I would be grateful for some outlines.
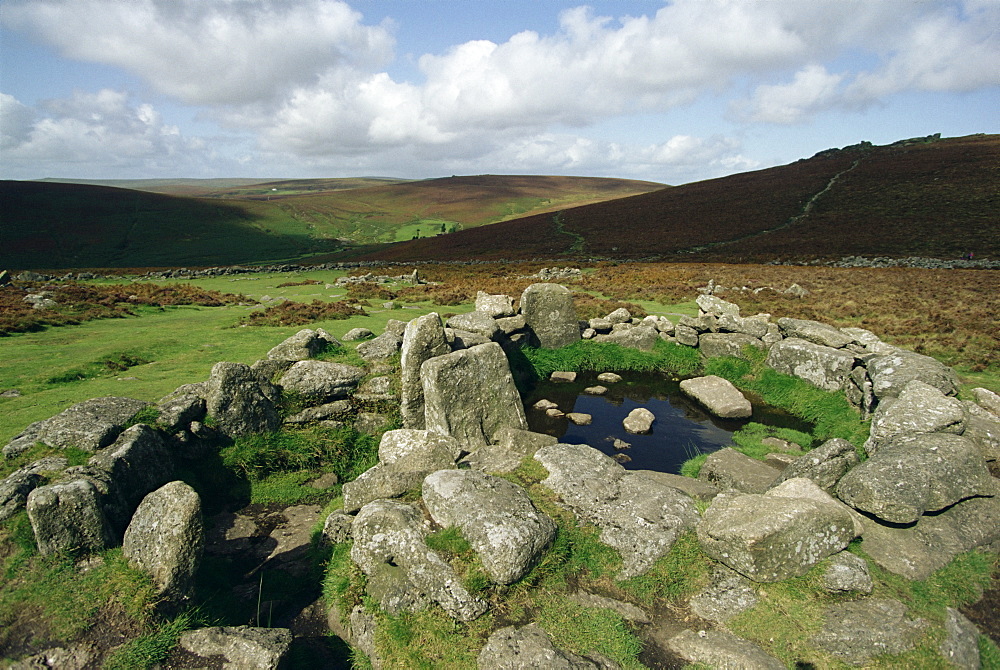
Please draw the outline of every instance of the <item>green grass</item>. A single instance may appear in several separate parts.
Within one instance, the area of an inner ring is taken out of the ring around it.
[[[546,379],[553,371],[612,371],[616,372],[631,371],[659,371],[683,376],[695,373],[701,366],[699,355],[696,349],[658,340],[652,352],[644,352],[614,344],[582,340],[570,345],[556,349],[540,349],[526,348],[522,349],[525,360],[531,367],[537,379]]]
[[[114,650],[106,659],[103,666],[104,670],[133,670],[137,668],[148,668],[165,660],[176,645],[181,633],[193,627],[193,617],[186,612],[175,618],[152,627],[150,631],[128,642]]]

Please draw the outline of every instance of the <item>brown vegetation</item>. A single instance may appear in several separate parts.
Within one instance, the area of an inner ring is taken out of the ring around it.
[[[291,326],[304,325],[318,321],[336,319],[344,319],[365,314],[361,305],[355,301],[323,302],[319,300],[314,300],[309,303],[298,303],[287,301],[268,307],[264,311],[253,312],[241,318],[238,325],[255,326]]]

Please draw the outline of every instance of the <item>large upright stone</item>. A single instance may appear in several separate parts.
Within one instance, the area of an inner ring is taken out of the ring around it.
[[[457,438],[468,451],[473,451],[490,443],[501,428],[528,429],[523,407],[502,348],[497,343],[488,343],[427,360],[421,367],[421,376],[424,392],[426,429]]]
[[[448,344],[440,316],[433,312],[408,322],[404,333],[401,356],[401,414],[404,427],[422,430],[425,426],[424,399],[423,387],[420,376],[420,369],[423,363],[432,358],[448,354],[451,350]]]
[[[549,283],[536,283],[526,288],[522,295],[520,305],[528,325],[535,334],[542,348],[558,348],[582,339],[571,291],[561,285]]]
[[[479,557],[485,570],[496,583],[509,584],[519,579],[536,564],[555,536],[556,526],[550,518],[534,506],[524,489],[504,479],[471,470],[441,470],[431,474],[423,481],[422,494],[424,503],[435,522],[445,527],[457,527]]]
[[[214,365],[206,387],[206,406],[208,415],[215,420],[220,431],[228,435],[234,436],[277,431],[281,422],[274,404],[264,392],[260,378],[245,364],[226,362],[219,362]]]
[[[822,389],[830,391],[840,390],[851,373],[855,359],[853,355],[843,350],[821,345],[796,337],[788,337],[774,344],[770,349],[766,362],[768,366],[779,372],[799,377]]]
[[[159,595],[173,604],[179,604],[190,595],[194,576],[201,558],[204,542],[200,497],[190,486],[180,481],[173,481],[147,495],[139,505],[124,534],[123,555],[131,562],[152,576]]]

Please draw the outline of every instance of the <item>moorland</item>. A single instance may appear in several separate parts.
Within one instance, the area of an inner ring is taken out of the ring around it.
[[[40,272],[0,287],[0,393],[0,442],[86,398],[117,395],[155,402],[182,384],[205,380],[217,360],[251,364],[301,328],[323,328],[339,338],[355,326],[381,332],[392,318],[405,321],[432,311],[445,315],[471,311],[478,291],[518,296],[544,266],[572,265],[583,269],[582,279],[570,283],[581,319],[598,316],[624,305],[635,315],[694,316],[698,289],[714,281],[745,314],[760,312],[869,329],[887,342],[935,357],[959,372],[963,399],[977,386],[1000,392],[1000,271],[992,269],[837,268],[821,264],[847,255],[957,259],[971,251],[984,262],[1000,258],[1000,136],[987,135],[835,149],[790,165],[681,186],[602,180],[488,176],[392,183],[364,181],[145,184],[147,191],[98,185],[4,182],[0,211],[0,268]],[[263,624],[259,601],[281,602],[281,588],[309,597],[363,601],[357,577],[343,546],[322,547],[316,527],[307,587],[284,584],[275,570],[233,578],[231,564],[211,561],[198,580],[194,608],[165,617],[157,612],[148,580],[111,549],[83,569],[75,556],[40,556],[23,511],[0,526],[0,657],[13,658],[71,642],[92,645],[105,667],[144,667],[163,662],[181,664],[175,646],[181,630],[209,624]],[[667,613],[707,580],[708,564],[688,537],[650,580],[621,589],[610,580],[614,561],[589,532],[560,517],[559,558],[508,591],[487,593],[511,621],[531,611],[552,621],[564,645],[587,645],[597,636],[630,667],[669,667],[676,659],[642,657],[641,643],[619,618],[582,614],[557,598],[567,582]],[[227,445],[216,462],[219,478],[193,472],[184,476],[204,497],[206,514],[252,509],[256,519],[300,503],[336,509],[341,485],[371,465],[379,434],[287,430],[267,441]],[[959,606],[981,626],[980,648],[985,667],[998,667],[996,604],[997,553],[972,552],[923,582],[876,573],[876,593],[901,599],[921,615],[939,621],[946,605]],[[804,659],[818,667],[843,667],[803,649],[823,596],[813,574],[792,583],[767,587],[767,607],[733,626],[789,663]],[[398,667],[418,667],[421,647],[432,658],[468,658],[487,630],[431,616],[388,618],[381,641]],[[341,261],[367,264],[167,280],[144,276],[153,268]],[[365,667],[365,658],[331,643],[324,651],[299,646],[293,665],[310,668],[318,652],[334,667]],[[375,271],[396,276],[418,271],[425,283],[337,284],[338,277],[371,273],[373,261],[398,263]],[[876,667],[936,667],[933,635],[916,652],[882,661]],[[439,550],[455,563],[475,567],[461,538],[443,538]],[[22,300],[27,293],[47,294],[55,303],[44,317]],[[325,491],[306,486],[313,477],[333,470],[341,483]],[[350,342],[326,359],[364,365]],[[46,453],[38,450],[3,465],[2,476]],[[256,609],[228,593],[241,588],[254,591]],[[91,272],[92,279],[58,280],[68,270]],[[533,487],[538,473],[523,471],[516,475]],[[558,518],[552,501],[537,501]],[[68,452],[75,464],[90,456]],[[796,283],[805,293],[784,292]]]

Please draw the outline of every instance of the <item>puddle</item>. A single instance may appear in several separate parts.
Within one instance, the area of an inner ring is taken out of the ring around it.
[[[809,433],[813,427],[797,417],[764,404],[760,399],[747,394],[753,406],[753,414],[749,419],[737,420],[719,419],[711,416],[695,402],[682,395],[679,388],[679,380],[657,373],[625,373],[621,382],[610,384],[598,382],[596,373],[581,373],[573,383],[542,382],[524,400],[530,430],[555,436],[564,443],[589,445],[612,457],[620,453],[631,459],[622,463],[625,468],[678,473],[682,463],[695,455],[712,452],[732,444],[732,433],[751,422],[793,429]],[[643,435],[630,434],[623,429],[622,421],[634,408],[645,407],[656,417],[651,433]],[[564,413],[576,412],[592,415],[592,424],[583,426],[575,425],[564,417],[554,418],[531,406],[540,399],[551,400]],[[597,385],[605,386],[609,391],[602,396],[584,394],[582,389]],[[615,439],[631,444],[628,449],[615,449]]]

